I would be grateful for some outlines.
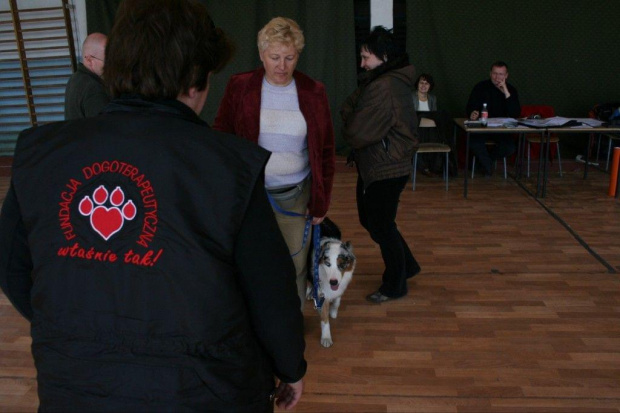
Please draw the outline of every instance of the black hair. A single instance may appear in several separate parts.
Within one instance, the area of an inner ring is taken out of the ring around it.
[[[382,26],[376,26],[361,45],[361,50],[365,49],[369,52],[373,54],[382,61],[392,60],[404,54],[404,50],[397,42],[394,36],[392,29],[389,30]]]
[[[423,73],[418,76],[418,77],[415,83],[415,87],[416,91],[418,88],[418,84],[421,80],[425,80],[429,83],[430,87],[429,88],[429,92],[433,90],[435,83],[433,78],[431,74]]]
[[[179,94],[188,92],[191,87],[196,87],[200,92],[207,87],[209,72],[217,73],[231,58],[234,48],[229,39],[220,28],[216,28],[204,5],[195,0],[125,0],[119,7],[108,39],[104,71],[104,77],[112,96],[117,97],[124,93],[140,94],[150,99],[159,98],[175,99]]]
[[[490,70],[492,71],[493,67],[505,67],[508,72],[508,66],[504,61],[498,60],[499,61],[495,61],[491,66]]]

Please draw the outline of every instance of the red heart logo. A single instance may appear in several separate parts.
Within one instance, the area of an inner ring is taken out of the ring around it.
[[[97,206],[92,213],[90,218],[93,229],[107,241],[110,237],[119,231],[123,225],[123,218],[119,209],[115,207],[109,208],[109,209],[103,206]]]

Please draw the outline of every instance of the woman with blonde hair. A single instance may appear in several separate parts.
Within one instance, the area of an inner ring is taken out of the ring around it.
[[[265,183],[266,189],[276,204],[274,208],[278,224],[292,255],[297,273],[297,285],[302,309],[304,304],[307,268],[306,259],[311,241],[303,239],[306,219],[303,215],[310,217],[312,224],[319,224],[324,218],[329,208],[335,164],[333,125],[325,88],[323,84],[296,70],[298,59],[305,44],[303,33],[295,21],[282,17],[275,17],[259,31],[257,41],[262,67],[232,76],[228,83],[213,126],[217,130],[235,134],[253,142],[272,152],[265,170]],[[282,210],[301,215],[291,216],[284,214]]]

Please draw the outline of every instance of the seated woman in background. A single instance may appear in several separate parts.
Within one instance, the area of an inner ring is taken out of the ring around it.
[[[431,74],[423,73],[418,76],[415,85],[416,93],[413,94],[413,99],[419,122],[424,118],[431,119],[435,122],[437,128],[418,128],[419,138],[420,143],[426,142],[441,143],[450,145],[452,149],[450,156],[450,176],[456,176],[457,168],[455,154],[455,146],[450,131],[451,120],[448,112],[444,110],[438,112],[436,95],[429,93],[434,89],[435,83]],[[426,153],[418,156],[417,171],[425,176],[434,176],[436,173],[442,175],[444,154],[439,153]]]
[[[414,96],[414,103],[416,111],[420,112],[437,111],[437,104],[435,95],[429,93],[434,87],[434,82],[433,78],[430,74],[422,73],[417,79],[415,85],[417,92]]]

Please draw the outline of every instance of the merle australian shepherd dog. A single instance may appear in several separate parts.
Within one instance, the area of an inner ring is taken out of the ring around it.
[[[318,262],[319,274],[319,295],[325,298],[320,312],[321,320],[321,345],[326,348],[333,345],[330,328],[329,317],[336,319],[341,298],[352,278],[356,263],[356,258],[353,252],[353,248],[350,242],[342,242],[340,230],[336,224],[327,217],[320,225],[321,233],[319,258]],[[306,293],[308,301],[313,298],[312,289],[314,273],[314,250],[309,254],[308,277],[309,283]]]

